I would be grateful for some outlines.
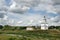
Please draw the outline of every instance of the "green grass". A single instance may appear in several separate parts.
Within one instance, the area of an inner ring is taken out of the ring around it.
[[[2,31],[1,29],[0,34],[0,39],[3,40],[60,40],[60,31],[59,30],[55,30],[51,29],[53,30],[35,30],[31,31],[21,30],[13,30],[15,31],[10,30],[6,30]],[[6,35],[6,34],[10,34],[17,35],[17,36]],[[21,37],[19,37],[20,34]]]

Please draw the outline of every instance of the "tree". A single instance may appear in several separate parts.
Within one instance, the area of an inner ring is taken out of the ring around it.
[[[0,25],[0,29],[4,28],[2,27],[4,26]]]
[[[49,29],[55,29],[57,27],[53,26],[50,26]]]
[[[5,29],[6,30],[11,28],[11,26],[7,25],[5,25],[3,29]]]

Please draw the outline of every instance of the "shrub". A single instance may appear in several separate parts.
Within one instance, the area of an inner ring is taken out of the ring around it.
[[[0,25],[0,29],[4,28],[2,27],[4,26]]]
[[[49,29],[53,29],[57,27],[54,26],[50,26]]]
[[[7,25],[5,25],[3,29],[6,30],[12,29],[11,28],[11,26]]]
[[[20,30],[26,29],[26,27],[19,27]]]

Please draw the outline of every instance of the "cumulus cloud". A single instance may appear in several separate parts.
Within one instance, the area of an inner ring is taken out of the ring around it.
[[[46,11],[48,13],[52,13],[56,14],[57,13],[55,7],[54,9],[53,5],[49,5],[48,3],[48,5],[44,4],[41,4],[34,8],[35,11]]]
[[[54,5],[60,5],[60,0],[52,0],[54,3]]]
[[[52,0],[13,0],[11,5],[10,6],[9,11],[15,13],[23,13],[28,12],[28,10],[32,8],[36,11],[41,11],[39,10],[46,11],[48,13],[52,13],[57,14],[58,10],[59,10],[57,6],[55,6],[53,5],[57,2],[58,3],[60,1],[56,0],[58,1]]]
[[[8,8],[5,2],[5,0],[0,0],[0,23],[1,25],[5,25],[7,23],[6,18],[7,20],[7,16],[5,16],[7,12]]]
[[[54,4],[53,4],[55,8],[57,13],[60,13],[60,0],[52,0]]]
[[[59,21],[60,23],[60,16],[57,16],[50,18],[48,22],[51,24],[49,25],[53,25],[60,26]]]
[[[7,24],[10,24],[10,25],[22,25],[22,26],[27,26],[27,25],[40,25],[41,22],[42,22],[43,15],[38,14],[38,11],[46,11],[47,13],[54,13],[54,14],[60,13],[60,8],[59,5],[56,5],[60,3],[59,0],[11,0],[10,3],[8,5],[10,6],[7,6],[7,5],[6,3],[5,0],[2,0],[0,1],[0,14],[1,15],[0,18],[3,18],[3,20],[7,22],[8,21],[8,23]],[[49,19],[49,22],[55,22],[58,23],[58,22],[60,19],[59,18],[60,16],[59,17],[53,17],[53,18]],[[30,12],[29,10],[32,9],[34,10],[34,12],[37,12],[35,15],[34,13],[29,13]],[[7,13],[8,17],[6,16],[4,17],[5,13]],[[19,14],[17,14],[18,12]],[[56,20],[56,19],[58,19]],[[29,11],[29,12],[28,11]],[[16,14],[15,14],[16,13]],[[23,14],[22,13],[23,13]],[[25,13],[25,14],[24,14]],[[43,14],[43,13],[42,13]],[[17,15],[16,14],[17,14]],[[4,18],[3,17],[4,17]],[[6,23],[5,23],[6,24]],[[51,24],[51,23],[50,24]]]
[[[5,3],[5,0],[0,0],[0,18],[3,18],[6,13],[8,9],[8,8]]]
[[[5,21],[5,25],[9,25],[14,26],[17,24],[14,19],[10,19],[8,18],[7,20],[3,20]]]
[[[54,19],[54,22],[59,22],[60,20],[60,16],[56,16]]]
[[[5,0],[0,0],[0,11],[6,11],[7,9],[7,7],[5,3]]]
[[[9,17],[10,22],[8,21],[8,24],[10,24],[10,25],[16,25],[16,26],[28,26],[28,25],[31,26],[31,25],[37,25],[38,24],[38,25],[41,25],[39,24],[39,20],[41,20],[42,19],[42,16],[38,14],[31,14],[31,13],[28,14],[28,13],[27,14],[18,14],[17,16],[16,14],[9,14],[11,16]],[[14,20],[14,22],[13,23],[11,23],[11,20]],[[13,15],[14,17],[12,17]],[[12,18],[11,17],[12,17]],[[15,17],[15,18],[14,18]],[[12,18],[13,18],[13,19]]]
[[[60,13],[60,5],[56,5],[54,6],[55,8],[57,13]]]
[[[15,13],[23,13],[28,12],[28,10],[32,8],[33,9],[36,11],[41,11],[39,10],[47,11],[47,13],[55,13],[56,15],[56,10],[53,5],[53,1],[51,0],[13,0],[12,3],[12,5],[10,5],[9,11]]]
[[[9,9],[10,12],[17,13],[22,13],[26,12],[29,8],[30,7],[18,5],[16,2],[13,2]]]
[[[1,12],[0,10],[0,18],[3,18],[5,13],[6,12]]]
[[[6,20],[8,19],[8,16],[6,15],[5,14],[3,19]]]
[[[15,0],[13,0],[19,4],[24,6],[24,5],[29,7],[38,5],[40,2],[40,0],[17,0],[19,1]]]
[[[0,5],[3,6],[5,5],[5,0],[0,0]]]

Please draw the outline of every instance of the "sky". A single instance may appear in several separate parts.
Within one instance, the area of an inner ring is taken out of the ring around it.
[[[40,26],[43,21],[44,23],[43,18],[45,15],[47,20],[48,25],[60,26],[60,0],[0,0],[0,24],[2,25],[6,25],[19,26],[32,26],[30,25],[36,26]]]

